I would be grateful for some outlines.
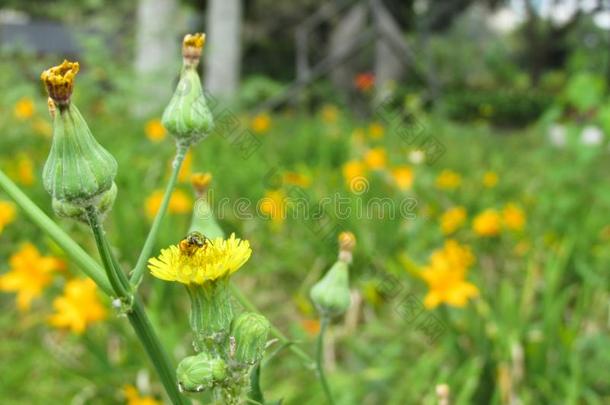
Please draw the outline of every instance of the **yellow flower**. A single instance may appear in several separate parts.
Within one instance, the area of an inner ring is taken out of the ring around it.
[[[516,231],[520,231],[524,228],[525,222],[525,215],[522,210],[516,204],[510,203],[506,204],[502,212],[503,222],[505,226],[509,229]]]
[[[202,284],[208,281],[213,281],[231,275],[247,262],[252,252],[248,241],[235,238],[235,234],[231,234],[230,238],[226,240],[219,238],[212,240],[207,240],[204,246],[192,252],[185,252],[177,245],[173,245],[166,249],[162,249],[161,253],[158,258],[149,259],[149,269],[154,277],[167,281],[173,281],[185,284]]]
[[[383,125],[378,122],[374,122],[369,125],[368,132],[370,138],[375,139],[379,139],[383,137],[384,135],[385,130]]]
[[[163,404],[150,396],[141,396],[136,388],[132,385],[125,385],[123,389],[123,393],[127,401],[127,405],[161,405]]]
[[[365,177],[366,173],[366,167],[361,161],[357,160],[352,160],[345,163],[342,168],[343,177],[348,185],[355,179],[361,177]]]
[[[49,323],[56,328],[66,328],[77,334],[83,333],[89,324],[103,320],[108,316],[105,308],[101,303],[97,294],[97,288],[94,282],[90,279],[72,279],[67,282],[64,288],[63,295],[54,299],[53,304],[55,311],[49,318]]]
[[[184,192],[180,190],[174,190],[170,198],[168,209],[168,213],[183,214],[191,212],[193,205],[192,199]],[[157,213],[162,203],[164,192],[161,190],[156,190],[148,197],[145,204],[147,216],[152,219]]]
[[[15,220],[16,216],[16,210],[14,204],[10,202],[0,200],[0,234],[1,234],[5,226],[9,224]]]
[[[31,159],[25,155],[21,155],[17,161],[17,180],[23,185],[28,186],[33,184],[35,179],[34,174],[34,167],[33,163]]]
[[[277,190],[266,192],[265,196],[260,200],[258,205],[261,213],[269,217],[274,223],[279,224],[283,222],[286,218],[286,197],[283,191]]]
[[[192,47],[201,49],[204,45],[206,40],[206,34],[204,33],[197,33],[193,34],[186,34],[183,40],[183,47]]]
[[[456,307],[464,307],[470,298],[478,296],[478,288],[473,284],[465,280],[468,268],[473,263],[474,259],[469,248],[459,245],[455,240],[449,240],[445,242],[444,247],[433,252],[431,256],[429,265],[424,267],[420,274],[429,287],[429,291],[424,300],[424,305],[429,309],[435,308],[442,303]]]
[[[461,176],[457,173],[453,171],[449,170],[443,170],[436,179],[436,186],[441,189],[454,189],[460,186],[461,182]]]
[[[311,184],[311,177],[297,172],[286,172],[283,176],[283,182],[303,188],[308,188]]]
[[[192,151],[189,150],[186,155],[183,162],[179,172],[178,175],[178,181],[181,182],[190,181],[192,163],[193,157]]]
[[[377,170],[385,168],[387,161],[387,154],[384,148],[378,147],[380,148],[374,148],[367,151],[364,157],[364,161],[369,168],[373,170]]]
[[[498,176],[495,172],[491,171],[488,171],[484,173],[482,181],[483,185],[487,188],[491,188],[495,187],[498,182]]]
[[[440,219],[440,224],[442,232],[446,235],[454,233],[458,229],[463,225],[465,221],[467,216],[466,210],[463,206],[458,206],[449,209],[443,213]]]
[[[399,189],[404,191],[411,189],[413,183],[414,177],[413,170],[408,166],[400,166],[392,169],[392,176],[396,185],[397,185]]]
[[[251,121],[250,126],[253,131],[260,134],[265,133],[268,131],[271,125],[271,118],[269,114],[265,113],[260,113],[254,117]]]
[[[165,139],[167,133],[165,128],[162,124],[161,120],[157,118],[148,121],[145,126],[145,133],[148,139],[153,142],[159,142]]]
[[[34,102],[28,97],[24,97],[19,99],[15,105],[14,110],[14,115],[17,119],[21,120],[25,120],[32,117],[34,115],[35,109]]]
[[[492,209],[487,209],[481,213],[476,216],[473,221],[473,229],[478,236],[489,237],[498,235],[501,229],[501,219],[499,214],[496,210]]]
[[[17,292],[17,306],[19,310],[24,311],[29,309],[33,300],[41,295],[44,289],[52,280],[52,273],[63,268],[63,262],[58,259],[53,257],[41,256],[36,247],[29,243],[25,243],[20,250],[12,255],[9,261],[10,265],[10,271],[0,276],[0,291],[11,292]]]
[[[329,104],[327,104],[322,107],[321,113],[323,121],[327,123],[334,123],[338,120],[339,112],[338,108],[336,106]]]

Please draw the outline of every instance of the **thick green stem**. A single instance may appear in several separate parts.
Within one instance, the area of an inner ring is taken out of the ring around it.
[[[150,230],[148,234],[130,279],[132,285],[136,288],[140,283],[142,279],[146,264],[150,256],[159,231],[161,223],[166,213],[173,191],[175,187],[178,175],[188,150],[188,146],[183,144],[178,144],[177,151],[173,164],[173,168],[171,176],[166,188],[165,193],[160,208],[156,215]]]
[[[105,236],[104,230],[96,209],[90,206],[87,210],[88,218],[95,238],[98,250],[112,286],[119,298],[126,300],[131,306],[126,312],[129,320],[157,372],[162,383],[169,397],[174,405],[184,405],[190,402],[179,393],[174,369],[170,365],[170,361],[151,325],[139,299],[134,297],[129,290],[130,286],[129,281],[118,265],[117,261],[112,252]]]
[[[310,356],[297,346],[275,326],[271,325],[270,329],[272,334],[288,347],[292,352],[304,361],[307,367],[313,369],[315,366],[315,362]],[[242,306],[252,312],[261,313],[256,307],[232,282],[230,285],[232,293]]]
[[[318,336],[317,343],[317,350],[316,363],[318,374],[318,376],[329,404],[334,405],[334,400],[328,383],[324,371],[323,363],[324,341],[324,337],[327,327],[329,320],[327,316],[322,316],[321,321],[320,332]]]
[[[18,205],[26,216],[49,236],[54,240],[80,269],[97,284],[102,291],[108,295],[114,295],[112,287],[101,266],[89,255],[67,234],[50,218],[28,197],[23,193],[15,183],[10,180],[0,169],[0,186]]]

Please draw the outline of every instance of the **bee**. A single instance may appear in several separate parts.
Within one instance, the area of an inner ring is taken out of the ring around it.
[[[201,233],[196,231],[194,231],[189,233],[186,237],[179,242],[179,247],[181,252],[189,256],[193,255],[197,250],[206,248],[208,243],[212,244],[209,239]]]

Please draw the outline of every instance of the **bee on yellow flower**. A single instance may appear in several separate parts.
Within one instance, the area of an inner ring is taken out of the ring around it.
[[[370,138],[375,140],[380,139],[384,136],[385,130],[384,126],[380,123],[378,122],[374,122],[369,125],[368,129],[368,133]]]
[[[158,401],[151,396],[141,396],[137,389],[132,385],[125,385],[123,389],[123,393],[127,401],[127,405],[162,405],[161,401]]]
[[[145,134],[149,140],[156,143],[161,141],[166,138],[167,132],[160,119],[156,118],[148,121],[145,126]]]
[[[500,233],[501,227],[501,219],[500,215],[496,210],[492,209],[487,209],[476,216],[473,220],[473,229],[476,234],[483,237],[489,237],[496,236]]]
[[[322,120],[326,123],[330,124],[334,123],[338,120],[339,114],[339,110],[336,106],[329,104],[327,104],[322,107],[321,112]]]
[[[498,174],[492,171],[488,171],[484,173],[482,181],[484,187],[488,188],[492,188],[496,186],[498,182]]]
[[[162,280],[176,282],[184,284],[202,284],[224,278],[229,276],[241,268],[248,260],[252,253],[249,242],[235,237],[234,233],[228,239],[216,238],[212,240],[205,239],[205,248],[198,249],[189,254],[185,252],[177,245],[173,245],[166,249],[162,249],[160,255],[156,258],[151,258],[147,264],[153,276]]]
[[[170,198],[168,209],[168,213],[181,214],[191,213],[193,206],[193,202],[190,196],[181,190],[174,190]],[[151,219],[155,217],[162,203],[164,192],[161,190],[155,190],[146,200],[145,207],[147,216]]]
[[[436,177],[436,186],[440,189],[454,189],[460,186],[461,182],[461,178],[460,174],[450,170],[444,170]]]
[[[414,178],[414,174],[412,169],[408,166],[404,165],[405,166],[399,166],[394,168],[391,173],[394,181],[396,185],[399,189],[403,191],[410,190],[413,184]]]
[[[387,161],[387,154],[384,148],[379,147],[368,150],[365,154],[364,159],[365,164],[372,170],[379,170],[385,168]]]
[[[505,205],[503,209],[502,214],[503,223],[507,228],[515,231],[519,231],[523,230],[525,223],[525,215],[520,207],[513,203],[510,203]]]
[[[19,120],[25,120],[30,118],[34,115],[35,111],[35,107],[34,103],[32,99],[28,97],[24,97],[19,99],[15,105],[14,110],[14,116]]]
[[[12,255],[9,261],[10,269],[7,273],[0,275],[0,291],[11,292],[16,292],[17,296],[16,303],[19,310],[24,311],[29,309],[33,300],[41,295],[45,287],[51,283],[53,273],[64,268],[63,262],[55,257],[46,256],[42,256],[36,247],[30,243],[26,243],[21,246],[20,250]]]
[[[55,311],[49,318],[49,323],[53,326],[60,329],[68,329],[74,333],[78,334],[82,334],[90,324],[106,319],[107,315],[107,311],[100,301],[97,292],[97,288],[94,282],[90,279],[74,279],[67,281],[62,295],[54,299],[53,304]]]
[[[17,179],[19,183],[25,186],[29,186],[33,184],[35,179],[34,174],[34,166],[33,162],[30,158],[25,155],[20,155],[17,160]]]
[[[271,118],[269,114],[265,113],[261,113],[252,118],[250,125],[251,129],[256,133],[262,134],[268,132],[271,126]]]
[[[286,196],[284,192],[280,190],[267,191],[263,198],[258,202],[258,208],[261,213],[271,219],[274,224],[278,225],[284,222],[286,218],[286,213],[287,209],[286,205]]]
[[[456,231],[465,223],[467,216],[466,209],[461,206],[456,206],[458,207],[453,207],[444,212],[440,218],[440,224],[442,232],[446,235],[452,234]]]
[[[14,204],[10,202],[0,200],[0,235],[6,226],[14,221],[16,217],[16,209]]]
[[[479,293],[478,288],[473,284],[466,280],[467,271],[474,261],[474,257],[468,247],[464,246],[453,240],[448,240],[442,248],[434,251],[430,258],[429,264],[422,269],[420,275],[429,287],[429,291],[424,300],[424,304],[428,309],[432,309],[443,303],[455,307],[464,307],[467,303],[469,299],[477,297]]]

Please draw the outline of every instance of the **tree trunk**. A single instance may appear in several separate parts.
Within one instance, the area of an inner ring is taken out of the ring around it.
[[[206,89],[216,96],[227,99],[235,95],[238,88],[241,62],[241,41],[242,7],[241,0],[210,0],[208,4],[207,21],[207,33],[205,55],[205,81]]]

